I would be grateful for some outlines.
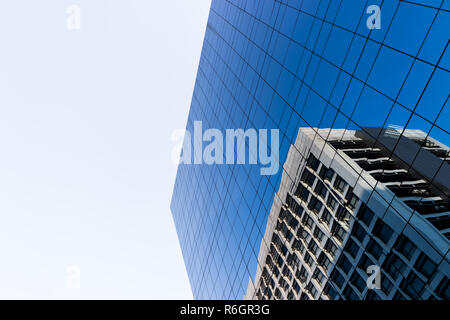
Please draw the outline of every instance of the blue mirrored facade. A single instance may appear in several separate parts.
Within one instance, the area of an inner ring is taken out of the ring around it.
[[[450,89],[450,52],[449,46],[450,24],[450,1],[433,0],[409,1],[387,0],[291,0],[273,1],[213,0],[210,12],[187,125],[187,131],[194,132],[194,121],[202,121],[203,129],[216,128],[223,132],[231,128],[279,129],[279,171],[273,175],[260,175],[260,166],[249,164],[180,164],[173,192],[171,209],[195,299],[241,299],[246,295],[249,279],[255,280],[261,243],[265,233],[269,215],[284,171],[282,167],[286,160],[290,147],[295,144],[299,128],[323,128],[365,131],[366,127],[387,128],[391,127],[423,131],[427,135],[445,145],[450,146],[450,108],[448,100]],[[368,7],[374,5],[379,7],[379,28],[375,27]],[[441,163],[449,166],[445,154]],[[448,262],[449,256],[442,253],[442,259]]]

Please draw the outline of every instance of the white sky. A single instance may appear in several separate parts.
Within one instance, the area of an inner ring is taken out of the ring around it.
[[[137,298],[193,298],[190,289],[169,206],[177,167],[170,160],[172,147],[171,134],[174,129],[185,127],[211,0],[123,0],[119,1],[95,0],[1,0],[0,6],[0,298]],[[66,26],[68,4],[78,4],[81,9],[81,30],[69,31]],[[80,289],[70,288],[67,283],[74,279],[66,269],[71,266],[80,269]]]

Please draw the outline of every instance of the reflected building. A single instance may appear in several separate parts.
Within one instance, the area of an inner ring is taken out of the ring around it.
[[[275,197],[258,257],[259,267],[254,282],[250,280],[246,296],[249,299],[450,299],[448,249],[448,240],[450,236],[450,167],[448,163],[450,155],[448,147],[429,137],[420,130],[366,128],[362,130],[324,129],[300,128],[296,142],[289,150],[279,190]],[[379,282],[369,289],[368,280],[370,275],[379,276]]]

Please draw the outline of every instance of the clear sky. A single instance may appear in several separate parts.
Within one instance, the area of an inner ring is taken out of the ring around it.
[[[192,298],[191,292],[169,207],[176,170],[170,158],[173,145],[171,135],[174,130],[185,126],[201,49],[210,1],[162,0],[82,0],[64,1],[4,0],[0,4],[0,215],[0,298]],[[80,30],[68,30],[66,7],[75,3],[81,10]]]

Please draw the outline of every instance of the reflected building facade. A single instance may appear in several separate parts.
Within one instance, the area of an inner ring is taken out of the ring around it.
[[[353,160],[342,172],[347,189],[353,189],[360,206],[363,201],[375,215],[369,225],[360,224],[367,235],[362,244],[347,234],[357,227],[347,227],[338,220],[346,234],[346,244],[337,245],[339,251],[353,243],[359,248],[355,260],[349,260],[353,269],[364,253],[373,265],[388,263],[388,255],[401,234],[405,234],[417,249],[409,262],[400,257],[407,266],[405,270],[414,270],[420,252],[429,247],[429,259],[437,265],[437,274],[423,287],[435,292],[448,290],[448,267],[443,268],[448,261],[447,219],[440,208],[448,204],[448,198],[442,196],[445,177],[437,175],[439,168],[448,164],[447,154],[433,144],[450,145],[450,108],[447,101],[450,88],[450,51],[448,47],[450,12],[450,1],[421,1],[375,0],[371,1],[337,0],[285,0],[281,1],[213,0],[210,12],[186,129],[193,133],[194,121],[202,121],[203,129],[214,128],[224,133],[228,129],[279,129],[279,170],[275,175],[260,175],[260,166],[248,164],[179,164],[171,204],[171,209],[194,297],[198,299],[240,299],[253,296],[250,283],[257,295],[266,260],[258,259],[271,218],[270,214],[275,205],[285,206],[287,199],[277,197],[283,189],[282,178],[286,173],[286,163],[291,147],[296,145],[299,128],[310,128],[320,140],[329,141],[325,133],[342,131],[366,135],[369,147],[391,150],[414,145],[412,159],[402,158],[402,153],[395,153],[398,161],[413,164],[411,168],[390,168],[398,163],[363,161],[356,158],[365,150],[346,151],[345,139],[323,144],[336,151],[331,166],[341,163],[343,158]],[[378,294],[343,292],[352,280],[345,282],[342,289],[325,286],[332,281],[324,278],[323,286],[314,285],[318,292],[308,298],[329,297],[340,296],[354,298],[393,298],[394,288],[388,295]],[[374,128],[405,128],[395,133],[407,142],[390,145],[389,139]],[[378,5],[381,13],[380,28],[368,28],[371,17],[368,7]],[[370,240],[379,228],[382,234],[386,229],[381,221],[394,232],[386,245],[380,239]],[[432,164],[417,171],[415,163],[421,163],[425,154],[435,156]],[[406,298],[411,297],[398,279],[386,277]],[[283,298],[302,297],[303,287],[298,295],[293,288],[281,293]],[[379,251],[378,245],[382,248],[381,260],[367,252],[369,247]],[[424,143],[413,142],[412,134],[429,136]],[[425,298],[442,296],[420,292],[416,297]],[[324,277],[339,276],[329,273],[321,270]],[[360,209],[355,207],[352,217],[357,217]],[[411,227],[418,237],[409,237]],[[361,175],[367,178],[363,189]],[[422,283],[409,279],[414,286]],[[379,157],[374,150],[369,156]],[[425,203],[418,200],[423,193]],[[359,278],[354,281],[358,287],[361,282]],[[329,231],[340,234],[342,229]],[[372,173],[371,167],[381,171]]]
[[[246,299],[423,299],[450,299],[448,284],[449,270],[448,260],[441,258],[447,255],[450,232],[450,208],[448,200],[450,193],[450,166],[440,158],[449,154],[449,149],[419,130],[412,130],[367,128],[363,131],[301,128],[296,143],[290,149],[283,173],[280,188],[273,204],[258,258],[259,265],[254,282],[250,280]],[[434,184],[429,183],[426,176],[434,166],[440,166],[436,172]],[[373,286],[366,283],[373,274]],[[379,138],[374,140],[367,132]]]

